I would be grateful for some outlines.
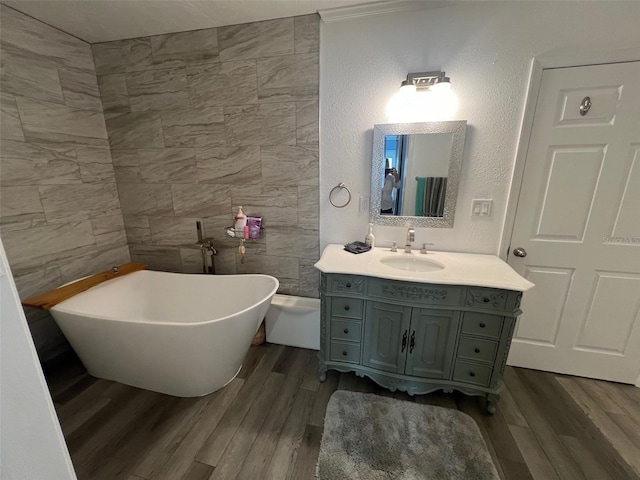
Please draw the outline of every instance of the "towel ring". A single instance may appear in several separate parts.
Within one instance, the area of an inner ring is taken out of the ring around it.
[[[351,193],[344,183],[341,182],[331,190],[329,196],[329,200],[331,204],[332,205],[337,208],[343,208],[347,206],[350,202],[351,200]],[[344,189],[346,190],[348,195],[348,199],[346,201],[343,205],[338,205],[332,200],[332,196],[337,189]]]

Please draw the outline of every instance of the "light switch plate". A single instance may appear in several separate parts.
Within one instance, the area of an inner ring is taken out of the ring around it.
[[[492,199],[473,199],[472,201],[471,216],[476,216],[487,217],[491,216],[492,206]]]
[[[369,211],[369,197],[367,196],[360,196],[359,199],[359,213],[368,213]]]

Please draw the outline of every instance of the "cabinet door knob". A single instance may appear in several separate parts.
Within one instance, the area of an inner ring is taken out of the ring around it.
[[[476,347],[474,350],[475,353],[480,353],[480,349]]]
[[[486,303],[490,302],[490,298],[488,297],[484,297],[483,300],[484,303]]]
[[[345,305],[344,308],[344,310],[348,311],[350,309],[349,305]]]
[[[351,285],[348,281],[345,286],[347,287],[345,288],[351,288]]]
[[[470,377],[475,377],[476,374],[474,373],[476,372],[470,371],[469,374]]]
[[[348,334],[349,333],[349,329],[347,328],[345,328],[344,331],[345,334]]]
[[[343,356],[347,356],[347,354],[348,354],[346,350],[342,352]]]
[[[481,328],[485,328],[486,326],[486,324],[484,322],[480,322],[482,323],[479,323],[479,327]]]

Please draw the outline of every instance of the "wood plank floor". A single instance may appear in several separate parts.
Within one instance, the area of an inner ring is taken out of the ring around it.
[[[50,389],[79,479],[171,480],[240,479],[313,479],[323,428],[325,409],[331,394],[337,389],[375,393],[399,399],[459,409],[475,418],[502,479],[588,479],[601,480],[640,479],[640,389],[631,386],[508,367],[505,376],[506,387],[494,416],[487,415],[483,399],[457,394],[436,393],[414,397],[387,391],[370,380],[330,371],[324,384],[318,381],[316,351],[266,344],[251,348],[238,377],[222,390],[201,398],[177,398],[94,378],[78,363],[47,375]]]

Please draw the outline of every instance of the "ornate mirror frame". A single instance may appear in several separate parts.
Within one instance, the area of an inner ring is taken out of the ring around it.
[[[370,222],[376,225],[391,226],[405,226],[409,224],[415,227],[440,228],[453,228],[458,191],[467,121],[443,121],[439,122],[384,124],[374,125],[371,183]],[[385,156],[385,135],[430,134],[441,134],[444,133],[453,133],[451,155],[449,161],[447,188],[445,198],[444,217],[425,217],[384,215],[380,215],[381,195],[381,187],[384,176],[384,168],[382,168]]]

